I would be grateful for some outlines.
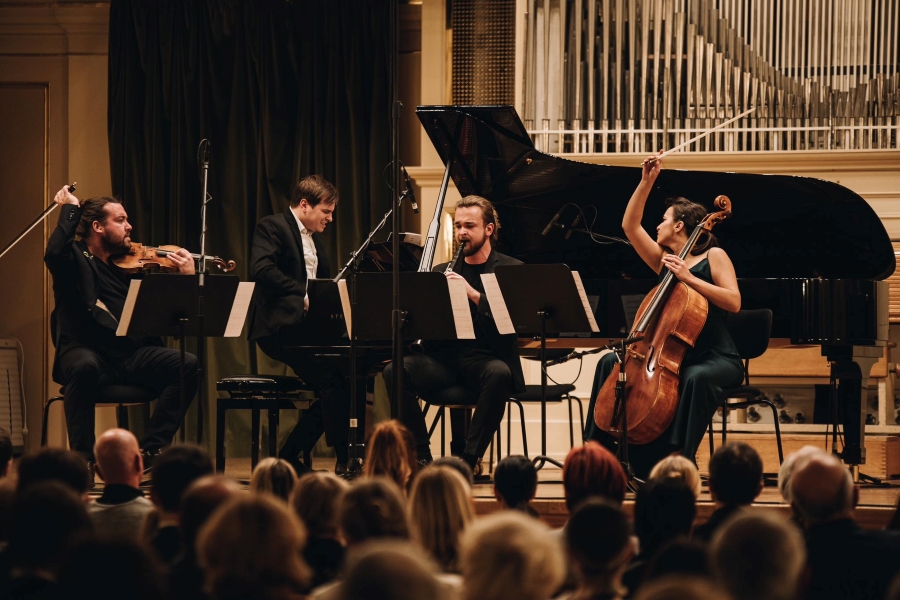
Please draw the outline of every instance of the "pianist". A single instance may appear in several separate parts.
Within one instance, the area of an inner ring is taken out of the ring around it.
[[[492,246],[497,241],[500,224],[494,206],[487,200],[477,196],[468,196],[457,203],[454,216],[455,237],[457,242],[467,241],[462,264],[456,267],[457,273],[447,269],[448,263],[436,266],[435,271],[446,272],[447,277],[465,281],[476,334],[476,340],[430,343],[426,354],[404,356],[403,421],[414,435],[419,463],[424,464],[431,462],[430,442],[424,416],[418,404],[418,398],[429,399],[429,392],[456,385],[467,387],[478,398],[468,432],[466,432],[463,411],[451,411],[452,433],[451,452],[465,460],[474,470],[500,424],[510,393],[524,391],[524,381],[515,335],[500,335],[494,322],[480,277],[481,273],[493,273],[496,266],[522,264],[518,260],[499,253]],[[388,389],[392,391],[393,364],[385,368],[384,374]]]
[[[706,209],[683,198],[672,199],[657,230],[656,241],[641,226],[645,203],[661,168],[661,159],[644,164],[641,180],[627,205],[623,220],[623,230],[642,260],[662,277],[666,269],[707,299],[709,311],[706,323],[693,348],[688,350],[681,364],[679,392],[680,400],[672,423],[659,439],[643,448],[632,447],[630,457],[638,475],[645,473],[660,459],[672,452],[679,452],[692,462],[711,418],[719,404],[717,394],[724,388],[740,385],[743,373],[740,357],[726,328],[726,312],[736,312],[740,309],[741,298],[733,265],[725,251],[717,246],[715,237],[709,232],[702,236],[684,261],[678,257],[694,230],[706,214]],[[607,354],[599,361],[594,380],[589,415],[594,415],[594,404],[600,389],[615,364],[614,354]],[[598,429],[591,417],[585,432],[585,439],[593,439],[610,446],[611,436]]]
[[[339,196],[334,186],[319,175],[312,175],[301,180],[294,189],[289,207],[282,213],[264,217],[256,226],[252,242],[250,276],[256,284],[249,314],[250,330],[249,336],[266,355],[291,367],[304,382],[315,389],[318,400],[304,413],[279,453],[280,457],[290,462],[301,475],[310,469],[300,461],[299,455],[312,449],[324,431],[328,445],[334,447],[337,458],[335,473],[345,474],[348,457],[349,390],[340,360],[334,358],[317,356],[309,351],[283,348],[279,337],[283,329],[296,324],[304,317],[309,306],[307,283],[308,279],[329,277],[329,268],[319,237],[331,221]]]

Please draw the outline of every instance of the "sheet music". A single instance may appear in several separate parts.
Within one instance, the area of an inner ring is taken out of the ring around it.
[[[460,339],[474,339],[476,338],[466,290],[466,286],[465,281],[458,279],[448,279],[447,281],[457,338]]]
[[[481,274],[482,283],[490,305],[492,315],[499,333],[503,335],[514,334],[515,328],[511,319],[495,274],[493,273]]]
[[[353,335],[352,332],[352,316],[348,285],[346,279],[341,279],[337,284],[347,330],[348,337]]]
[[[585,311],[585,314],[589,322],[592,332],[599,333],[599,329],[585,291],[580,275],[577,271],[572,271],[572,276]]]
[[[116,332],[116,336],[127,336],[130,323],[141,283],[141,280],[131,279],[122,314]]]
[[[239,337],[243,329],[255,285],[255,282],[240,282],[236,291],[234,300],[223,337]]]

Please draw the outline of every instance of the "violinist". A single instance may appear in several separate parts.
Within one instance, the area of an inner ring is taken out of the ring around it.
[[[53,379],[64,387],[64,405],[70,448],[85,455],[92,474],[95,419],[94,414],[97,388],[113,384],[137,385],[151,390],[157,394],[158,401],[142,443],[145,465],[149,467],[162,448],[170,444],[188,406],[181,404],[179,350],[164,348],[161,338],[116,337],[116,331],[128,291],[129,281],[111,259],[129,251],[131,227],[124,206],[118,200],[107,197],[94,197],[81,202],[64,185],[53,200],[60,208],[58,223],[47,244],[44,260],[53,278],[55,305],[51,318],[51,328],[56,350],[53,372]],[[198,388],[196,356],[185,354],[185,398],[189,406]],[[168,255],[181,274],[195,273],[194,261],[184,248]]]
[[[680,400],[672,423],[659,439],[643,448],[632,447],[631,457],[638,474],[666,455],[675,452],[693,460],[710,421],[719,404],[717,394],[726,388],[741,384],[743,372],[740,356],[726,328],[726,313],[739,311],[741,298],[733,265],[726,252],[720,248],[711,232],[705,232],[684,260],[678,258],[693,231],[708,213],[704,207],[684,198],[670,199],[654,240],[641,225],[645,204],[661,169],[661,158],[654,156],[644,162],[641,180],[627,205],[623,220],[624,232],[638,254],[661,278],[670,270],[677,279],[705,297],[708,303],[708,318],[693,348],[688,349],[680,368]],[[589,413],[594,415],[594,405],[601,387],[615,366],[615,354],[609,353],[601,358],[596,369]],[[611,446],[612,436],[601,431],[591,418],[583,436]]]

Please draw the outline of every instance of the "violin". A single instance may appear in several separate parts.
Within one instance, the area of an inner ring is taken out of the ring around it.
[[[127,254],[117,256],[110,259],[118,268],[127,274],[138,274],[152,272],[173,273],[178,271],[178,267],[166,256],[172,252],[176,252],[181,247],[173,245],[166,245],[157,247],[147,246],[143,244],[132,242],[130,250]],[[236,268],[236,263],[232,260],[226,261],[220,257],[206,255],[206,261],[211,263],[224,273],[230,272]],[[201,260],[201,255],[191,253],[193,260]]]

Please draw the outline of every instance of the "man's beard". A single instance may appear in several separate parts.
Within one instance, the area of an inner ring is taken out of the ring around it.
[[[131,245],[130,237],[125,235],[122,239],[114,240],[106,236],[101,238],[102,246],[105,252],[112,256],[117,256],[126,254],[130,251]]]
[[[475,240],[471,239],[467,240],[467,244],[464,250],[463,255],[467,257],[471,256],[479,252],[484,245],[487,239],[485,235],[479,240]]]

